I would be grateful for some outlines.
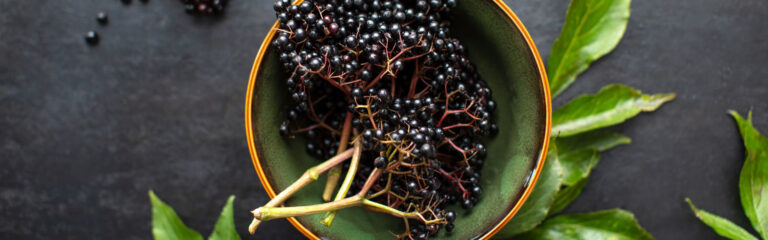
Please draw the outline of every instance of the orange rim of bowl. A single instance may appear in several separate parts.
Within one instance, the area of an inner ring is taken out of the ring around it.
[[[492,0],[507,16],[515,25],[524,37],[535,60],[539,72],[544,98],[546,110],[545,115],[546,124],[542,146],[536,166],[529,185],[507,215],[489,231],[479,237],[479,239],[488,239],[502,229],[513,217],[520,209],[531,193],[536,184],[545,163],[548,146],[551,127],[552,109],[548,82],[545,67],[535,44],[530,35],[522,23],[513,11],[501,0]],[[251,71],[247,88],[245,107],[245,127],[248,145],[253,165],[264,188],[270,198],[274,198],[277,194],[269,182],[259,160],[254,141],[252,121],[252,109],[254,89],[259,68],[268,47],[280,23],[276,21],[270,29],[263,41],[256,57]],[[288,221],[303,234],[310,239],[317,240],[321,239],[303,225],[294,217],[289,217]],[[293,4],[299,4],[303,0],[298,0]]]

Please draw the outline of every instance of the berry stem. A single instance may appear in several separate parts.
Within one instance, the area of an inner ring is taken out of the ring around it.
[[[279,218],[283,218],[301,216],[314,214],[361,205],[363,197],[359,195],[354,196],[337,201],[319,204],[293,207],[261,207],[252,211],[254,218],[263,221]]]
[[[442,169],[439,169],[439,172],[448,178],[449,180],[454,181],[458,184],[457,185],[462,192],[462,197],[465,198],[467,197],[469,193],[468,192],[462,185],[460,180],[456,178],[452,175],[446,172]]]
[[[381,169],[376,169],[371,174],[367,180],[366,183],[359,193],[354,196],[331,202],[304,206],[288,207],[262,206],[252,211],[255,220],[265,221],[277,218],[282,218],[302,216],[337,210],[357,206],[362,206],[366,200],[365,195],[370,188],[380,175],[382,171]]]
[[[384,188],[380,191],[369,196],[370,199],[373,199],[383,194],[388,193],[390,192],[391,186],[392,175],[391,172],[388,176],[387,182]]]
[[[385,74],[390,70],[387,69],[383,70],[363,89],[366,90],[374,86],[377,82],[381,80]]]
[[[354,152],[348,171],[342,184],[334,200],[334,201],[338,201],[344,198],[347,194],[357,173],[360,158],[362,151],[361,140],[359,136],[354,143]],[[336,211],[330,211],[322,218],[322,222],[327,226],[330,227],[336,215]]]
[[[444,127],[443,129],[445,130],[454,129],[452,128],[466,127],[475,128],[475,125],[473,125],[474,121],[471,123],[460,123]]]
[[[371,210],[386,213],[398,217],[410,219],[416,219],[421,221],[427,224],[439,223],[445,220],[441,218],[437,218],[432,220],[426,220],[421,213],[417,211],[413,211],[405,212],[401,211],[368,199],[363,199],[362,204],[367,207]]]
[[[413,98],[416,90],[416,85],[417,85],[420,74],[421,74],[419,70],[419,63],[417,60],[415,63],[415,68],[412,75],[411,79],[410,86],[408,94],[408,98]]]
[[[309,169],[296,181],[287,188],[281,192],[265,205],[265,207],[275,207],[281,204],[291,196],[310,183],[316,181],[320,174],[321,174],[333,167],[352,157],[353,150],[349,149],[318,165]],[[254,218],[248,228],[250,233],[253,235],[261,222],[261,220]]]
[[[341,173],[342,169],[340,165],[337,165],[329,171],[325,188],[322,197],[324,201],[330,201],[333,193],[339,180]],[[348,112],[345,118],[344,124],[342,130],[341,139],[337,153],[346,150],[349,140],[350,133],[351,129],[351,122],[353,115]]]

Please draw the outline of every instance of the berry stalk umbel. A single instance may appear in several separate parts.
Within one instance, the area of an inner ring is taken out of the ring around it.
[[[314,167],[309,169],[296,181],[287,188],[281,192],[265,205],[265,207],[273,207],[278,206],[285,202],[290,197],[298,191],[310,183],[318,179],[320,175],[331,168],[348,159],[352,156],[353,150],[350,149]],[[260,223],[259,218],[255,218],[249,226],[249,231],[253,233]]]
[[[280,23],[273,44],[289,77],[284,81],[291,100],[286,120],[280,127],[280,134],[289,139],[301,135],[306,141],[307,154],[317,159],[334,159],[322,197],[326,201],[330,201],[344,171],[345,178],[331,202],[307,206],[280,207],[284,200],[254,210],[255,222],[280,217],[299,216],[326,212],[322,222],[330,226],[337,210],[349,207],[359,207],[403,218],[406,232],[395,236],[400,238],[423,239],[433,236],[441,229],[451,232],[457,214],[447,208],[456,203],[470,210],[481,198],[480,173],[487,152],[482,140],[498,131],[492,115],[496,107],[489,87],[480,77],[460,41],[451,36],[451,23],[448,15],[457,2],[453,0],[380,1],[376,0],[313,0],[294,5],[282,0],[273,5]],[[303,177],[293,184],[302,187],[307,180]],[[350,155],[342,161],[337,156]],[[354,149],[345,150],[350,143]]]
[[[339,201],[343,199],[347,194],[349,190],[354,179],[358,169],[359,161],[362,151],[361,141],[358,139],[355,143],[355,149],[353,157],[348,168],[348,170],[344,180],[334,200],[335,201]],[[331,211],[326,214],[322,221],[325,225],[330,227],[335,217],[335,211]]]
[[[342,170],[341,166],[337,165],[329,171],[325,188],[323,194],[323,201],[329,201],[334,191],[339,179]],[[351,127],[351,122],[353,115],[351,112],[347,112],[344,122],[343,129],[341,134],[341,138],[337,152],[341,152],[346,149],[348,140],[350,135]]]

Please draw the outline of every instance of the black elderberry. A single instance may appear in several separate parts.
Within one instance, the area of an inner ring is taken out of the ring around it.
[[[85,36],[85,40],[88,44],[93,45],[97,45],[100,39],[100,38],[97,32],[93,31],[89,31]]]
[[[184,3],[184,7],[186,12],[192,14],[218,14],[222,13],[227,2],[227,0],[181,0],[182,3]],[[272,6],[278,14],[278,18],[281,11],[284,11],[284,8],[290,4],[285,3],[285,1],[279,1]],[[142,0],[142,2],[147,2],[146,0]]]
[[[289,135],[289,129],[287,124],[286,123],[282,123],[284,124],[281,124],[280,129],[279,128],[280,135],[284,137]]]
[[[494,124],[491,124],[490,131],[490,136],[494,136],[497,135],[498,131],[498,127],[496,123],[492,123]]]
[[[431,188],[434,189],[439,189],[441,185],[441,181],[439,179],[435,178],[434,178],[429,181],[429,183]],[[434,166],[438,168],[440,167],[438,166]]]
[[[488,109],[488,111],[492,112],[495,111],[496,105],[495,101],[491,100],[489,100],[486,104],[486,105]]]
[[[417,127],[419,124],[417,119],[411,119],[408,121],[408,125],[413,127]],[[415,109],[414,110],[415,112]]]
[[[422,154],[423,154],[427,157],[433,158],[436,157],[436,151],[434,147],[430,144],[423,144],[420,149]]]
[[[294,36],[296,40],[301,41],[305,39],[307,35],[305,30],[303,28],[299,28],[294,31]]]
[[[315,71],[319,70],[322,66],[322,60],[318,58],[312,58],[314,59],[310,60],[309,64],[310,70],[311,68],[314,72]]]
[[[418,189],[418,185],[417,183],[412,181],[413,182],[408,182],[406,186],[408,191],[411,192],[416,192]]]
[[[363,95],[363,90],[360,88],[355,88],[353,89],[352,90],[350,96],[356,101],[359,103],[362,103],[363,101],[362,97]]]
[[[386,167],[386,159],[382,156],[378,156],[374,161],[374,166],[377,168],[381,169],[385,167]]]
[[[186,13],[191,14],[195,13],[196,9],[195,5],[193,4],[185,4],[184,7]]]
[[[276,12],[280,12],[284,11],[287,5],[282,1],[276,1],[273,6],[273,7]]]
[[[445,217],[447,221],[453,223],[456,218],[456,213],[453,211],[449,211],[445,212]]]
[[[391,101],[391,97],[388,91],[387,90],[382,88],[382,89],[379,90],[377,94],[378,98],[385,104],[389,104]]]
[[[396,184],[391,187],[391,191],[395,193],[399,193],[401,192],[403,187],[401,185],[397,184]]]
[[[311,1],[303,1],[299,6],[299,10],[303,13],[307,13],[311,11],[312,10],[312,6],[310,2]]]
[[[288,113],[288,118],[291,120],[295,120],[299,117],[299,113],[295,110],[289,110]]]
[[[306,145],[306,149],[307,153],[312,154],[314,154],[317,149],[318,148],[314,145],[316,144],[311,143],[307,143]]]
[[[309,30],[309,31],[308,35],[310,39],[315,40],[319,39],[321,35],[320,34],[316,29],[313,29]]]
[[[398,60],[396,60],[392,65],[392,71],[396,72],[400,70],[398,69],[401,69],[403,65],[402,61]]]
[[[393,133],[390,135],[392,140],[396,141],[400,141],[402,138],[403,137],[399,134],[397,133]]]
[[[483,192],[481,187],[479,186],[474,186],[471,191],[472,191],[473,196],[477,197],[478,196],[482,195]]]
[[[487,153],[487,151],[485,147],[486,146],[481,143],[477,143],[475,146],[476,151],[479,157],[484,157]]]
[[[470,176],[474,174],[475,173],[474,169],[468,166],[465,168],[464,169],[464,174],[468,176]]]
[[[450,233],[453,232],[454,228],[454,224],[453,223],[449,223],[445,225],[445,228],[446,232]]]
[[[425,135],[421,133],[416,133],[418,134],[415,134],[412,140],[416,143],[421,144],[426,142],[426,137]]]
[[[382,129],[378,129],[374,131],[374,137],[379,140],[384,139],[384,131]]]
[[[463,199],[461,203],[461,207],[464,209],[470,209],[474,207],[474,203],[469,199]]]
[[[98,22],[99,23],[103,25],[108,23],[108,17],[106,13],[104,12],[100,12],[98,13],[96,18]]]

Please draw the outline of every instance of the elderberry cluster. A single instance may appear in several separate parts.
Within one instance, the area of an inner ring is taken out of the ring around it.
[[[368,194],[375,201],[401,211],[418,211],[427,221],[413,219],[401,238],[426,239],[444,229],[451,233],[458,214],[446,208],[457,203],[470,210],[481,198],[480,173],[487,153],[482,139],[499,131],[492,115],[496,107],[490,88],[480,77],[460,41],[451,36],[449,13],[458,0],[309,0],[294,5],[288,0],[278,0],[274,5],[279,26],[272,44],[277,51],[284,70],[290,75],[285,82],[291,101],[286,120],[280,127],[280,134],[288,138],[302,133],[307,141],[306,152],[320,160],[337,155],[345,124],[349,118],[352,131],[349,141],[361,141],[363,149],[358,173],[348,194],[355,195],[375,168],[384,169],[383,173]]]

